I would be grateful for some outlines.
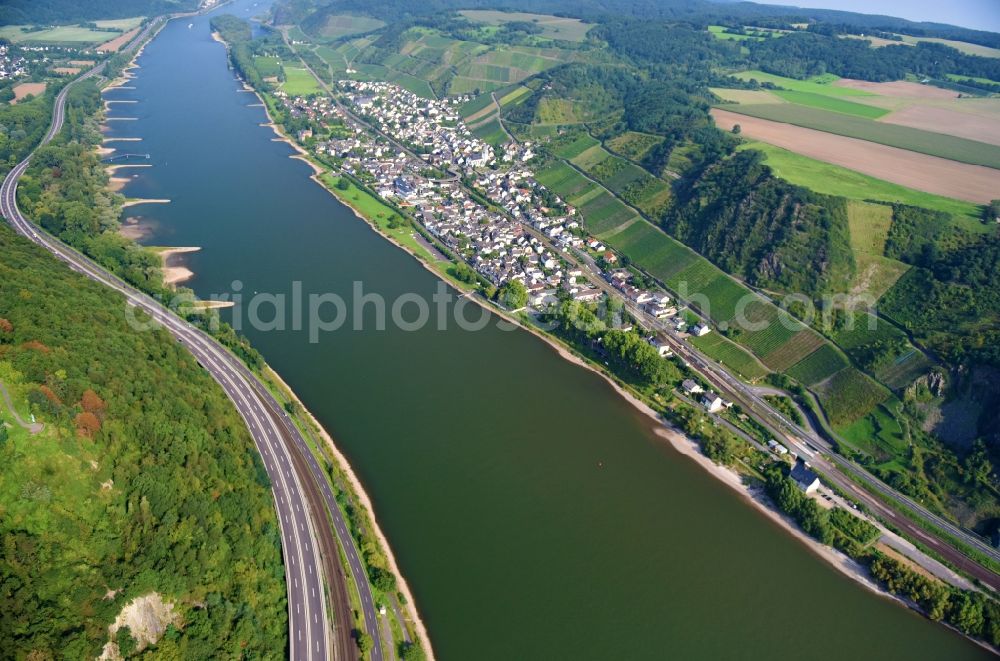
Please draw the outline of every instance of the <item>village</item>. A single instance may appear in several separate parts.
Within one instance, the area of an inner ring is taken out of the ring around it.
[[[607,295],[584,270],[563,256],[571,252],[598,266],[602,277],[652,330],[647,339],[664,359],[674,355],[663,333],[702,336],[712,331],[705,322],[689,324],[690,315],[667,292],[637,281],[632,271],[621,267],[617,256],[583,228],[575,209],[533,178],[532,163],[536,156],[530,143],[509,143],[500,151],[469,133],[458,112],[462,97],[439,100],[426,99],[388,82],[339,81],[338,88],[344,102],[357,115],[406,149],[368,130],[328,96],[292,97],[279,90],[275,94],[295,122],[307,126],[296,131],[296,139],[325,161],[333,163],[382,197],[410,213],[431,235],[462,258],[476,273],[497,288],[511,281],[520,281],[527,293],[526,313],[540,316],[565,300],[596,305]],[[700,389],[686,392],[708,411],[715,414],[733,405],[715,394]]]

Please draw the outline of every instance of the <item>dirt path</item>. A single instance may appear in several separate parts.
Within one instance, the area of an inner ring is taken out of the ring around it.
[[[23,428],[28,430],[32,434],[36,434],[42,431],[44,425],[40,423],[30,423],[23,420],[18,413],[13,403],[9,392],[3,383],[0,381],[0,394],[7,408],[8,408],[16,423]]]

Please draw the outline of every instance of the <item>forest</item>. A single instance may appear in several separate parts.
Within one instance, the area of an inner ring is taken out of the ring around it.
[[[128,601],[154,590],[175,606],[180,624],[170,626],[155,650],[166,658],[277,658],[285,655],[287,617],[279,537],[267,478],[246,428],[225,395],[183,347],[160,329],[137,333],[128,326],[122,297],[70,271],[67,267],[2,225],[0,240],[0,378],[14,394],[46,427],[35,436],[16,426],[0,451],[6,474],[0,485],[0,636],[5,642],[4,658],[95,658],[108,638],[107,628]]]
[[[803,293],[815,299],[821,294],[846,291],[855,271],[854,257],[850,248],[846,206],[843,199],[820,195],[776,178],[764,164],[761,153],[748,150],[716,163],[696,179],[682,181],[675,189],[674,202],[662,221],[667,232],[707,257],[728,272],[735,274],[757,287]]]
[[[155,15],[163,13],[195,10],[199,4],[198,0],[47,0],[43,2],[36,0],[5,0],[0,6],[0,25],[15,24],[68,24],[84,22],[100,19],[111,19]]]

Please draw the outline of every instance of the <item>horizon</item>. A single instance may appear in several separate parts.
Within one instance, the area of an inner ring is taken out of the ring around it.
[[[897,0],[762,0],[754,4],[760,4],[797,7],[805,9],[827,9],[853,12],[871,15],[886,15],[918,22],[928,22],[941,23],[971,29],[1000,33],[1000,4],[993,0],[958,0],[945,4],[930,0],[909,0],[904,3]]]

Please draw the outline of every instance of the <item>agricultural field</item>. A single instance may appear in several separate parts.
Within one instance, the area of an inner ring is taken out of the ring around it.
[[[330,15],[317,31],[317,36],[330,40],[336,40],[345,37],[364,33],[379,29],[385,25],[383,21],[369,17],[346,15]]]
[[[106,30],[96,30],[75,25],[52,27],[33,31],[32,26],[16,25],[0,26],[0,39],[4,39],[13,43],[38,44],[65,44],[77,46],[84,46],[100,44],[109,41],[118,37],[129,30],[118,27],[113,27],[114,31]],[[109,22],[124,25],[142,21],[140,18]]]
[[[786,102],[797,105],[817,108],[874,120],[887,115],[890,111],[884,108],[855,102],[840,97],[801,91],[777,90],[770,93]]]
[[[768,37],[755,34],[747,34],[743,35],[726,32],[727,27],[718,25],[709,25],[708,30],[715,38],[728,41],[762,41]]]
[[[806,329],[795,331],[791,330],[779,320],[770,324],[765,330],[749,334],[745,343],[757,353],[757,347],[761,347],[760,352],[762,362],[775,371],[784,372],[822,346],[824,342],[821,336],[810,330]]]
[[[704,260],[693,251],[649,223],[639,220],[605,239],[608,245],[629,257],[632,262],[663,282],[669,282],[678,273],[694,262]]]
[[[501,107],[506,107],[511,105],[515,105],[519,103],[529,96],[533,92],[529,87],[519,86],[513,90],[498,98],[498,102]]]
[[[572,99],[550,98],[543,98],[539,103],[537,111],[537,123],[543,125],[562,125],[583,123],[592,119],[589,115],[582,114],[578,115],[576,111],[581,110]]]
[[[493,100],[489,94],[484,94],[476,97],[460,106],[459,112],[463,119],[468,120],[475,117],[485,110],[494,105]]]
[[[594,234],[601,235],[614,231],[637,218],[636,214],[620,201],[604,190],[600,190],[599,194],[592,197],[578,207],[580,213],[583,217],[588,229]]]
[[[866,175],[854,170],[815,159],[763,142],[751,141],[740,148],[759,150],[766,155],[766,162],[775,175],[791,183],[809,188],[819,193],[844,197],[854,200],[872,200],[901,203],[941,211],[969,221],[981,227],[981,208],[978,204],[932,194]]]
[[[277,57],[256,56],[253,60],[254,67],[263,78],[278,77],[281,73],[281,65]]]
[[[894,390],[899,390],[909,385],[916,379],[928,371],[932,364],[929,358],[917,349],[912,348],[895,360],[892,364],[879,369],[875,374],[879,380]]]
[[[720,363],[746,380],[752,382],[756,381],[767,375],[769,371],[754,358],[751,354],[718,333],[711,333],[705,336],[689,338],[690,343],[708,357]]]
[[[651,149],[662,142],[663,137],[631,131],[627,131],[611,139],[607,143],[607,148],[617,154],[634,161],[641,161]]]
[[[791,107],[794,114],[805,112],[825,112],[784,104],[754,106],[730,106],[735,112],[714,108],[711,113],[717,125],[726,131],[739,124],[744,136],[774,145],[807,157],[849,169],[905,187],[978,204],[985,204],[994,199],[1000,187],[1000,170],[967,164],[827,132],[751,116],[745,113],[768,109],[766,115],[775,109]],[[826,115],[867,124],[880,131],[899,127],[827,112]],[[922,134],[935,135],[952,145],[960,138],[917,131]],[[1000,155],[1000,148],[982,143],[974,143],[996,151]]]
[[[1000,58],[1000,49],[992,48],[986,46],[953,40],[925,37],[914,37],[907,35],[899,35],[902,39],[904,43],[914,44],[920,42],[924,42],[937,43],[949,46],[969,55],[975,55],[983,57]]]
[[[833,375],[849,365],[848,360],[829,344],[824,344],[787,370],[787,374],[801,383],[811,387]]]
[[[600,146],[600,142],[588,134],[582,134],[570,143],[553,148],[553,152],[561,158],[572,160],[594,147]]]
[[[488,143],[494,146],[502,145],[510,140],[503,128],[498,118],[494,118],[489,121],[479,124],[470,129],[473,134]]]
[[[847,427],[868,415],[891,396],[890,391],[883,386],[853,367],[849,367],[842,370],[815,388],[821,404],[831,425],[838,430]]]
[[[306,68],[284,65],[283,69],[285,77],[285,81],[281,84],[281,89],[290,95],[306,96],[313,94],[321,93],[322,89],[311,73]]]
[[[723,101],[723,103],[734,104],[758,104],[777,103],[786,102],[780,97],[775,95],[769,90],[753,90],[730,88],[713,87],[709,90]]]
[[[719,108],[760,119],[786,124],[856,139],[967,164],[985,166],[991,168],[1000,168],[1000,147],[986,143],[884,122],[879,122],[838,112],[788,103],[776,104],[744,105],[724,105]]]
[[[736,78],[747,81],[755,80],[761,83],[770,83],[785,90],[803,92],[827,96],[842,97],[871,97],[876,95],[871,92],[843,86],[836,84],[842,79],[832,74],[826,74],[802,80],[795,79],[767,73],[757,70],[752,70],[732,74]]]
[[[540,36],[551,39],[578,42],[584,41],[587,33],[593,26],[578,19],[520,12],[508,12],[488,10],[466,10],[458,12],[474,23],[480,23],[492,26],[498,26],[512,22],[520,22],[531,23],[541,28]]]
[[[536,174],[536,179],[545,186],[564,199],[571,198],[593,184],[570,166],[560,161],[544,169]]]
[[[140,26],[145,17],[140,16],[128,18],[101,20],[93,21],[98,28],[105,29],[111,29],[126,32],[131,30]]]
[[[595,139],[593,144],[573,157],[569,157],[572,163],[582,169],[594,175],[592,169],[600,163],[611,157],[610,153],[604,150]]]
[[[849,353],[854,349],[879,341],[897,340],[905,339],[905,334],[890,323],[866,312],[858,311],[853,313],[851,319],[843,328],[835,329],[831,334],[834,341],[843,349]]]
[[[848,206],[848,218],[851,242],[857,267],[850,291],[854,294],[865,294],[871,297],[871,301],[877,301],[910,267],[906,264],[884,256],[885,246],[892,220],[892,210],[891,206],[854,201],[849,201]]]

